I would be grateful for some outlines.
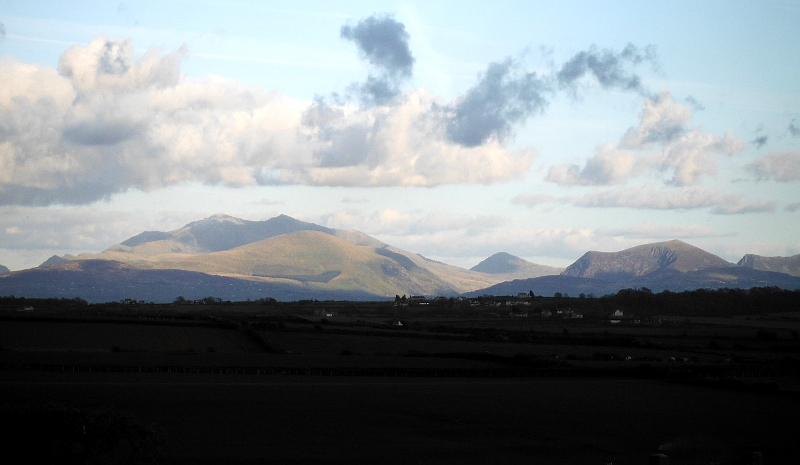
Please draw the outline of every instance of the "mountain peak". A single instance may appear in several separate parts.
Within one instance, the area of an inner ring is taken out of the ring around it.
[[[561,275],[568,276],[604,279],[610,280],[627,279],[642,276],[661,270],[672,270],[680,272],[687,272],[710,268],[718,268],[736,266],[722,258],[679,240],[666,241],[641,245],[617,252],[602,252],[592,251],[588,252],[565,270]]]
[[[485,259],[470,269],[474,271],[493,274],[500,273],[507,273],[517,271],[520,262],[525,261],[520,258],[505,252],[498,252]]]
[[[529,278],[550,275],[554,275],[560,273],[563,269],[533,263],[505,252],[498,252],[482,261],[470,270],[492,275],[504,279],[516,279]]]

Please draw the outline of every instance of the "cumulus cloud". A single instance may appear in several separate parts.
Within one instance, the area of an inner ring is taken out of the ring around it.
[[[747,165],[746,169],[751,172],[759,179],[772,179],[779,182],[789,182],[800,181],[800,151],[773,151],[761,157],[753,163]]]
[[[524,121],[532,115],[542,111],[548,102],[543,94],[550,91],[549,85],[535,73],[522,71],[515,60],[508,58],[501,62],[492,63],[482,75],[478,84],[468,90],[465,95],[450,103],[445,109],[447,124],[447,134],[450,140],[468,147],[475,147],[492,139],[503,143],[511,132],[513,125]]]
[[[562,185],[604,185],[623,184],[631,175],[641,173],[646,167],[647,159],[638,156],[635,151],[620,149],[609,143],[596,147],[596,155],[588,160],[582,169],[577,165],[553,165],[548,173],[547,180]]]
[[[559,85],[563,88],[574,88],[584,76],[592,75],[604,89],[633,91],[645,94],[646,92],[642,85],[640,77],[625,68],[630,65],[637,65],[643,62],[650,62],[653,66],[657,66],[655,48],[651,45],[642,50],[629,43],[622,51],[618,52],[608,49],[598,50],[595,45],[587,50],[578,52],[572,58],[562,65],[556,76]]]
[[[437,111],[443,105],[434,95],[420,89],[403,94],[392,106],[361,108],[347,106],[335,108],[319,100],[305,112],[303,119],[306,137],[317,145],[313,155],[314,164],[301,170],[279,173],[280,181],[316,185],[339,185],[386,186],[391,185],[430,186],[457,182],[488,183],[501,179],[517,178],[524,175],[535,155],[533,151],[508,152],[499,141],[493,140],[476,147],[465,147],[444,137],[444,123]]]
[[[606,185],[623,184],[633,177],[651,171],[663,175],[672,176],[665,182],[677,186],[697,185],[704,175],[715,174],[717,169],[716,155],[731,155],[743,150],[746,144],[729,131],[722,136],[704,133],[698,129],[690,129],[691,113],[687,107],[674,100],[667,90],[643,101],[638,126],[629,128],[623,135],[617,145],[607,143],[596,148],[595,155],[587,160],[583,168],[577,165],[555,165],[550,168],[546,180],[562,185]]]
[[[423,90],[404,93],[390,106],[360,107],[344,103],[303,102],[220,78],[190,79],[180,74],[180,61],[186,54],[184,48],[168,54],[154,48],[137,57],[129,40],[96,37],[87,46],[70,48],[61,56],[58,69],[21,63],[9,58],[0,59],[0,204],[39,205],[89,203],[129,189],[149,190],[189,182],[235,186],[290,183],[316,185],[361,186],[413,185],[428,186],[450,183],[489,183],[523,176],[530,164],[534,152],[510,153],[498,140],[468,148],[448,140],[440,109],[445,104]],[[384,69],[396,62],[386,58]]]
[[[520,60],[509,57],[499,62],[491,63],[479,77],[479,82],[464,94],[442,109],[447,120],[447,133],[450,140],[465,146],[476,146],[491,140],[506,141],[513,132],[513,127],[544,111],[556,89],[567,89],[574,93],[584,76],[591,76],[604,89],[644,92],[639,76],[627,69],[646,61],[656,65],[655,49],[650,45],[642,51],[629,43],[621,52],[608,49],[598,50],[594,45],[587,50],[578,52],[553,75],[542,75],[526,70]]]
[[[413,65],[415,61],[408,44],[409,36],[404,24],[397,21],[390,15],[375,15],[361,19],[355,26],[347,25],[342,26],[340,30],[340,37],[354,42],[358,48],[360,56],[369,63],[377,74],[370,74],[365,83],[361,84],[356,83],[351,88],[358,96],[361,102],[367,104],[384,104],[400,94],[400,84],[412,76],[413,72]]]

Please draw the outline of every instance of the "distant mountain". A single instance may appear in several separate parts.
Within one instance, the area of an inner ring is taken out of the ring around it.
[[[336,236],[335,230],[282,215],[263,221],[249,221],[222,214],[218,214],[202,220],[190,223],[180,229],[171,232],[147,231],[130,238],[108,250],[131,253],[147,256],[165,253],[189,253],[196,254],[222,251],[288,233],[308,230],[317,231]]]
[[[631,248],[618,252],[588,252],[563,271],[563,276],[594,278],[605,280],[616,280],[629,279],[644,276],[660,270],[671,270],[683,273],[711,268],[719,268],[732,267],[736,265],[701,249],[678,240],[647,244]]]
[[[557,292],[573,296],[593,294],[597,296],[613,293],[625,288],[648,288],[655,292],[666,290],[677,292],[696,289],[743,288],[775,286],[787,289],[800,289],[800,278],[789,274],[764,271],[735,265],[701,249],[677,240],[642,245],[614,253],[588,252],[557,276],[549,276],[505,282],[465,294],[467,296],[494,295],[513,295],[532,291],[538,295],[550,296]]]
[[[661,270],[648,275],[630,279],[611,280],[560,275],[504,282],[482,289],[462,294],[468,297],[474,297],[484,295],[514,295],[531,291],[536,295],[552,296],[557,292],[574,297],[581,294],[599,296],[615,293],[622,289],[634,289],[647,288],[655,292],[665,291],[680,292],[687,290],[733,288],[748,289],[754,287],[778,287],[791,290],[800,289],[800,278],[781,273],[769,272],[734,266],[735,267],[713,268],[682,273],[674,270]]]
[[[182,270],[263,282],[277,282],[320,291],[357,291],[391,298],[398,294],[433,295],[453,295],[500,282],[501,278],[436,262],[388,245],[358,231],[342,231],[300,221],[284,215],[264,221],[247,221],[225,215],[216,215],[171,232],[148,231],[133,237],[100,253],[87,253],[67,258],[81,260],[109,260],[129,264],[141,269]]]
[[[505,282],[506,281],[552,275],[556,275],[562,272],[564,268],[559,268],[533,263],[504,252],[499,252],[485,259],[470,269],[474,271],[493,275]]]
[[[6,267],[2,265],[0,265],[0,275],[6,274],[10,272],[10,270]]]
[[[45,267],[56,264],[61,263],[68,261],[68,259],[66,258],[55,255],[53,255],[41,264],[40,263],[39,267]]]
[[[800,254],[788,257],[767,257],[751,254],[747,254],[736,264],[740,266],[763,271],[770,271],[784,273],[794,276],[800,276]]]

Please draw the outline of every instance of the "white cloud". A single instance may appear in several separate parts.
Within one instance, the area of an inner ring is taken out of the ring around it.
[[[599,228],[596,233],[603,236],[621,237],[639,240],[646,240],[659,241],[675,239],[690,239],[716,237],[721,236],[714,229],[706,225],[694,224],[672,225],[665,225],[659,224],[649,221],[628,226],[615,228]]]
[[[623,184],[630,176],[641,173],[646,165],[640,155],[633,151],[618,148],[609,143],[596,147],[596,155],[588,159],[583,169],[576,165],[552,165],[546,180],[562,185],[604,185]]]
[[[420,210],[404,211],[389,208],[368,212],[352,209],[340,210],[322,217],[320,222],[327,226],[339,229],[356,229],[371,235],[399,237],[406,236],[428,236],[450,231],[459,231],[468,235],[480,233],[487,230],[492,230],[507,225],[507,219],[499,215],[461,215],[442,211],[424,212]]]
[[[446,122],[440,117],[442,102],[424,90],[409,91],[383,107],[363,108],[346,105],[326,105],[324,119],[310,117],[321,105],[299,101],[220,78],[188,79],[179,72],[185,48],[167,54],[153,48],[137,59],[130,41],[98,37],[83,47],[75,46],[63,53],[57,69],[25,64],[6,57],[0,63],[0,205],[85,204],[131,188],[149,190],[190,182],[218,185],[291,184],[347,186],[430,186],[461,183],[487,183],[523,177],[536,153],[529,151],[511,153],[494,139],[476,147],[464,147],[446,138]]]
[[[753,163],[749,164],[746,168],[753,173],[760,179],[773,179],[779,182],[792,182],[800,180],[800,151],[773,151],[761,157]]]
[[[689,210],[702,208],[713,207],[711,212],[718,214],[732,214],[771,211],[776,207],[774,203],[764,201],[748,202],[741,195],[729,194],[717,191],[699,188],[670,189],[666,190],[656,189],[650,186],[591,192],[581,197],[573,198],[570,202],[575,205],[587,207],[616,207],[661,210]]]
[[[628,208],[650,210],[692,210],[706,208],[711,208],[711,214],[738,214],[775,211],[776,206],[775,202],[761,201],[749,202],[741,195],[694,187],[686,188],[657,188],[650,185],[602,190],[595,190],[581,196],[568,196],[558,197],[542,195],[519,194],[511,202],[531,207],[548,203],[557,203],[589,208]]]
[[[698,185],[704,175],[714,174],[717,170],[716,155],[731,155],[746,149],[746,144],[741,138],[735,138],[730,131],[721,136],[707,134],[697,129],[688,129],[692,114],[687,107],[675,101],[667,90],[643,102],[638,126],[629,128],[622,136],[617,146],[607,143],[597,147],[595,155],[587,160],[583,168],[576,165],[555,165],[550,168],[546,180],[562,185],[607,185],[624,184],[631,178],[649,171],[662,176],[672,176],[665,183],[680,186]]]

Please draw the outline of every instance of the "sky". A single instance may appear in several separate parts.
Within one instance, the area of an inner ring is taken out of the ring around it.
[[[262,221],[283,214],[333,228],[359,230],[392,245],[467,269],[495,252],[506,252],[544,265],[567,266],[588,250],[611,252],[646,243],[679,239],[735,262],[747,253],[786,257],[800,252],[800,4],[794,1],[437,2],[419,1],[286,2],[222,1],[61,2],[0,0],[0,263],[13,270],[35,267],[52,255],[98,252],[146,230],[170,231],[218,213]]]

